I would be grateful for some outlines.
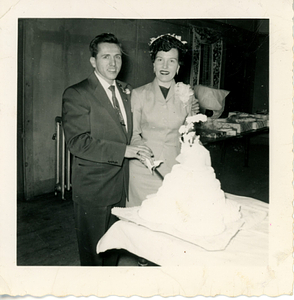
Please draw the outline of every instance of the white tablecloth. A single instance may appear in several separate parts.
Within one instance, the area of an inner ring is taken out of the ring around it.
[[[268,215],[263,221],[248,229],[243,229],[238,231],[225,250],[217,251],[208,251],[195,245],[165,233],[153,231],[143,226],[138,225],[134,223],[120,220],[113,225],[102,238],[97,245],[97,253],[112,249],[125,249],[130,252],[162,266],[191,266],[195,265],[208,266],[218,266],[223,265],[227,267],[239,265],[248,266],[262,266],[267,265],[268,259]],[[256,211],[268,212],[268,204],[258,200],[250,198],[226,194],[228,198],[234,200],[243,205]]]

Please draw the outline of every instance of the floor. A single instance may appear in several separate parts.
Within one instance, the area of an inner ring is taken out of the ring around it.
[[[70,192],[66,195],[67,200],[62,200],[60,195],[55,196],[53,193],[40,196],[32,201],[19,201],[17,212],[17,265],[22,266],[79,266],[79,261],[77,243],[74,229],[73,210]],[[224,191],[234,194],[256,198],[262,201],[269,203],[269,144],[268,135],[263,135],[251,139],[250,148],[249,167],[244,167],[244,148],[241,139],[227,144],[224,162],[221,159],[221,149],[219,144],[206,146],[210,150],[212,161],[212,165]],[[138,266],[138,258],[131,254],[123,251],[119,262],[119,266]]]

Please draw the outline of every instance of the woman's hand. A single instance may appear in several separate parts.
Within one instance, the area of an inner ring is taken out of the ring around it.
[[[199,113],[200,112],[200,108],[198,99],[197,99],[193,97],[191,109],[191,114],[194,115]]]

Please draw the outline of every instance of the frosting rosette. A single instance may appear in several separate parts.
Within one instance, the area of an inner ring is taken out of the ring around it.
[[[183,104],[185,106],[187,105],[190,98],[190,97],[194,95],[194,93],[190,85],[182,83],[183,82],[178,82],[175,86],[175,94],[176,96]]]

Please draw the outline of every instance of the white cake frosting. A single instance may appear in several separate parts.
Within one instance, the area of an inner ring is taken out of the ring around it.
[[[225,195],[221,188],[219,180],[216,178],[214,170],[211,165],[210,153],[201,143],[193,130],[193,123],[203,119],[203,115],[198,115],[187,120],[189,124],[179,129],[182,134],[182,141],[181,152],[177,158],[178,164],[174,165],[171,172],[165,176],[163,183],[156,194],[144,200],[138,212],[141,218],[150,222],[171,225],[174,229],[187,234],[202,236],[208,236],[217,235],[223,232],[226,228],[226,223],[237,221],[241,217],[240,208],[236,203],[225,198]]]

